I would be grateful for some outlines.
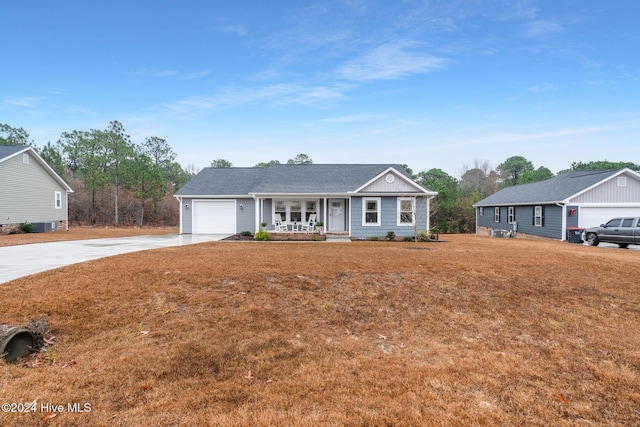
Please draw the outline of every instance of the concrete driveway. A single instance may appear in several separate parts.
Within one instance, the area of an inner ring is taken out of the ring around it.
[[[148,236],[141,236],[56,242],[0,247],[0,284],[22,277],[72,264],[131,252],[168,247],[185,245],[222,240],[230,235],[186,235],[170,234],[172,235]]]

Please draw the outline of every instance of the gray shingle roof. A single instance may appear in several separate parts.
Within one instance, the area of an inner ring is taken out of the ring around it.
[[[489,206],[561,202],[602,181],[618,173],[621,170],[609,170],[605,171],[571,171],[547,180],[505,188],[486,198],[473,205],[475,206]]]
[[[355,190],[386,170],[391,167],[408,177],[411,177],[401,165],[389,164],[310,164],[306,165],[274,165],[264,168],[205,168],[175,194],[179,195],[246,195],[250,193],[282,193],[301,194],[344,193]]]
[[[14,146],[0,145],[0,160],[1,160],[27,148],[29,147],[25,146]]]

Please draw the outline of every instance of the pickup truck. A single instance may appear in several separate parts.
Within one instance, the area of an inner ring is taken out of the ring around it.
[[[627,248],[629,244],[640,245],[640,217],[627,217],[625,218],[616,218],[612,219],[605,224],[602,224],[598,227],[587,228],[584,233],[586,242],[592,246],[596,246],[601,242],[617,243],[622,248]]]

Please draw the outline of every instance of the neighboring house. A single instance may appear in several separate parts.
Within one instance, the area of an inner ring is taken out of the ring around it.
[[[599,225],[615,217],[624,216],[640,216],[640,174],[632,170],[626,168],[621,170],[595,171],[571,171],[547,180],[505,188],[473,205],[476,210],[476,234],[486,234],[496,230],[516,231],[520,233],[564,240],[567,238],[567,228],[585,228]]]
[[[24,146],[8,146],[0,145],[0,234],[5,234],[16,229],[23,223],[30,223],[34,225],[34,231],[52,231],[60,229],[68,229],[68,195],[74,191],[65,182],[39,155],[32,147]]]
[[[323,221],[325,232],[347,234],[353,237],[364,238],[372,236],[384,236],[391,230],[398,236],[412,236],[416,230],[429,230],[429,202],[437,193],[424,188],[415,183],[401,165],[359,164],[320,164],[290,165],[286,164],[259,168],[205,168],[174,195],[180,201],[180,232],[196,234],[219,233],[238,233],[244,231],[258,231],[262,222],[267,223],[267,231],[274,230],[275,219],[278,215],[289,228],[307,221],[315,213],[317,221]]]

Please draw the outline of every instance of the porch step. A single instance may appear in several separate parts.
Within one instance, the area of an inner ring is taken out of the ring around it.
[[[351,240],[348,234],[326,234],[326,242],[351,242]]]

